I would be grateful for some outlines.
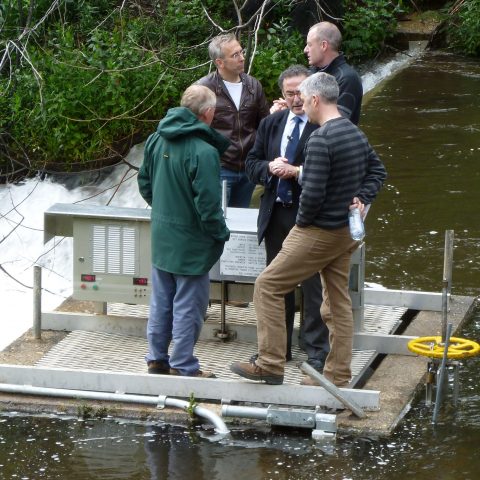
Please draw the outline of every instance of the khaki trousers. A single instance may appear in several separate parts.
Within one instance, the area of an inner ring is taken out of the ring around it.
[[[353,335],[353,320],[351,302],[348,290],[351,253],[358,247],[359,243],[351,239],[348,227],[332,230],[327,230],[312,226],[301,228],[295,225],[285,240],[279,253],[256,280],[254,291],[254,304],[256,312],[259,357],[256,363],[269,372],[282,375],[284,371],[286,347],[286,341],[284,295],[291,291],[302,281],[310,277],[316,272],[320,272],[323,288],[323,302],[321,308],[321,315],[329,330],[330,336],[330,352],[327,357],[324,369],[324,376],[338,386],[343,386],[350,382]]]

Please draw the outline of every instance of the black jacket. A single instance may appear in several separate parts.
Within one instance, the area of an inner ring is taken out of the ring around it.
[[[313,67],[310,68],[311,73],[324,72],[334,76],[339,86],[339,96],[337,102],[339,111],[344,117],[349,119],[357,126],[359,122],[363,93],[362,81],[356,70],[347,63],[343,54],[339,54],[330,64],[323,68]]]
[[[263,240],[266,230],[271,218],[273,208],[277,195],[277,191],[278,177],[270,175],[268,168],[269,162],[280,156],[280,149],[283,132],[288,118],[289,110],[283,110],[272,114],[262,120],[258,129],[254,146],[247,156],[246,163],[246,172],[250,181],[256,184],[263,185],[265,189],[261,197],[261,201],[257,223],[257,231],[259,244]],[[303,150],[306,141],[310,135],[318,126],[307,122],[300,138],[293,164],[298,166],[303,164],[304,160]],[[301,188],[297,181],[292,179],[293,185],[292,192],[293,200],[293,204],[292,208],[298,209],[299,197],[301,192]]]

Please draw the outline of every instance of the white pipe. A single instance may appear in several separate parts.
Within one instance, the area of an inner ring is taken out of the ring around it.
[[[226,404],[222,406],[222,417],[234,417],[247,418],[261,420],[266,420],[268,413],[268,408],[254,407],[249,407],[234,405],[228,405]]]
[[[5,384],[0,384],[0,391],[6,393],[25,394],[66,398],[72,398],[103,401],[113,401],[127,403],[138,403],[158,406],[160,397],[103,392],[50,388],[25,385]],[[229,430],[221,418],[213,412],[204,407],[194,406],[193,411],[197,416],[202,417],[210,421],[214,426],[217,433],[223,435],[229,434]],[[174,398],[163,397],[165,406],[172,407],[181,408],[186,411],[190,406],[190,402]]]

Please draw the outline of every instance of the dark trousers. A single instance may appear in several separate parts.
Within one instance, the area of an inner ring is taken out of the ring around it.
[[[322,301],[322,287],[319,274],[318,273],[301,283],[304,299],[304,316],[300,336],[300,346],[307,353],[308,363],[319,370],[323,369],[324,362],[329,351],[329,332],[320,315],[320,308]],[[270,222],[265,233],[265,241],[267,264],[268,266],[280,250],[285,239],[295,223],[297,208],[291,207],[285,207],[275,202]],[[287,335],[287,347],[286,354],[287,360],[292,358],[291,351],[295,309],[295,292],[293,291],[285,295],[285,319]]]

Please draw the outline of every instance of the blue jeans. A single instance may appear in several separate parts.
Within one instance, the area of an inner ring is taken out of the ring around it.
[[[236,172],[222,167],[220,173],[221,181],[226,180],[227,182],[227,204],[229,207],[240,208],[249,208],[251,199],[255,186],[254,184],[250,182],[245,172]]]
[[[194,347],[199,337],[205,317],[209,299],[209,278],[208,273],[203,275],[176,275],[152,267],[152,289],[150,305],[150,313],[147,325],[148,353],[145,358],[147,362],[154,360],[168,362],[171,368],[177,369],[181,375],[193,375],[199,368],[199,362],[193,353]],[[169,356],[168,348],[173,339],[173,347]]]

